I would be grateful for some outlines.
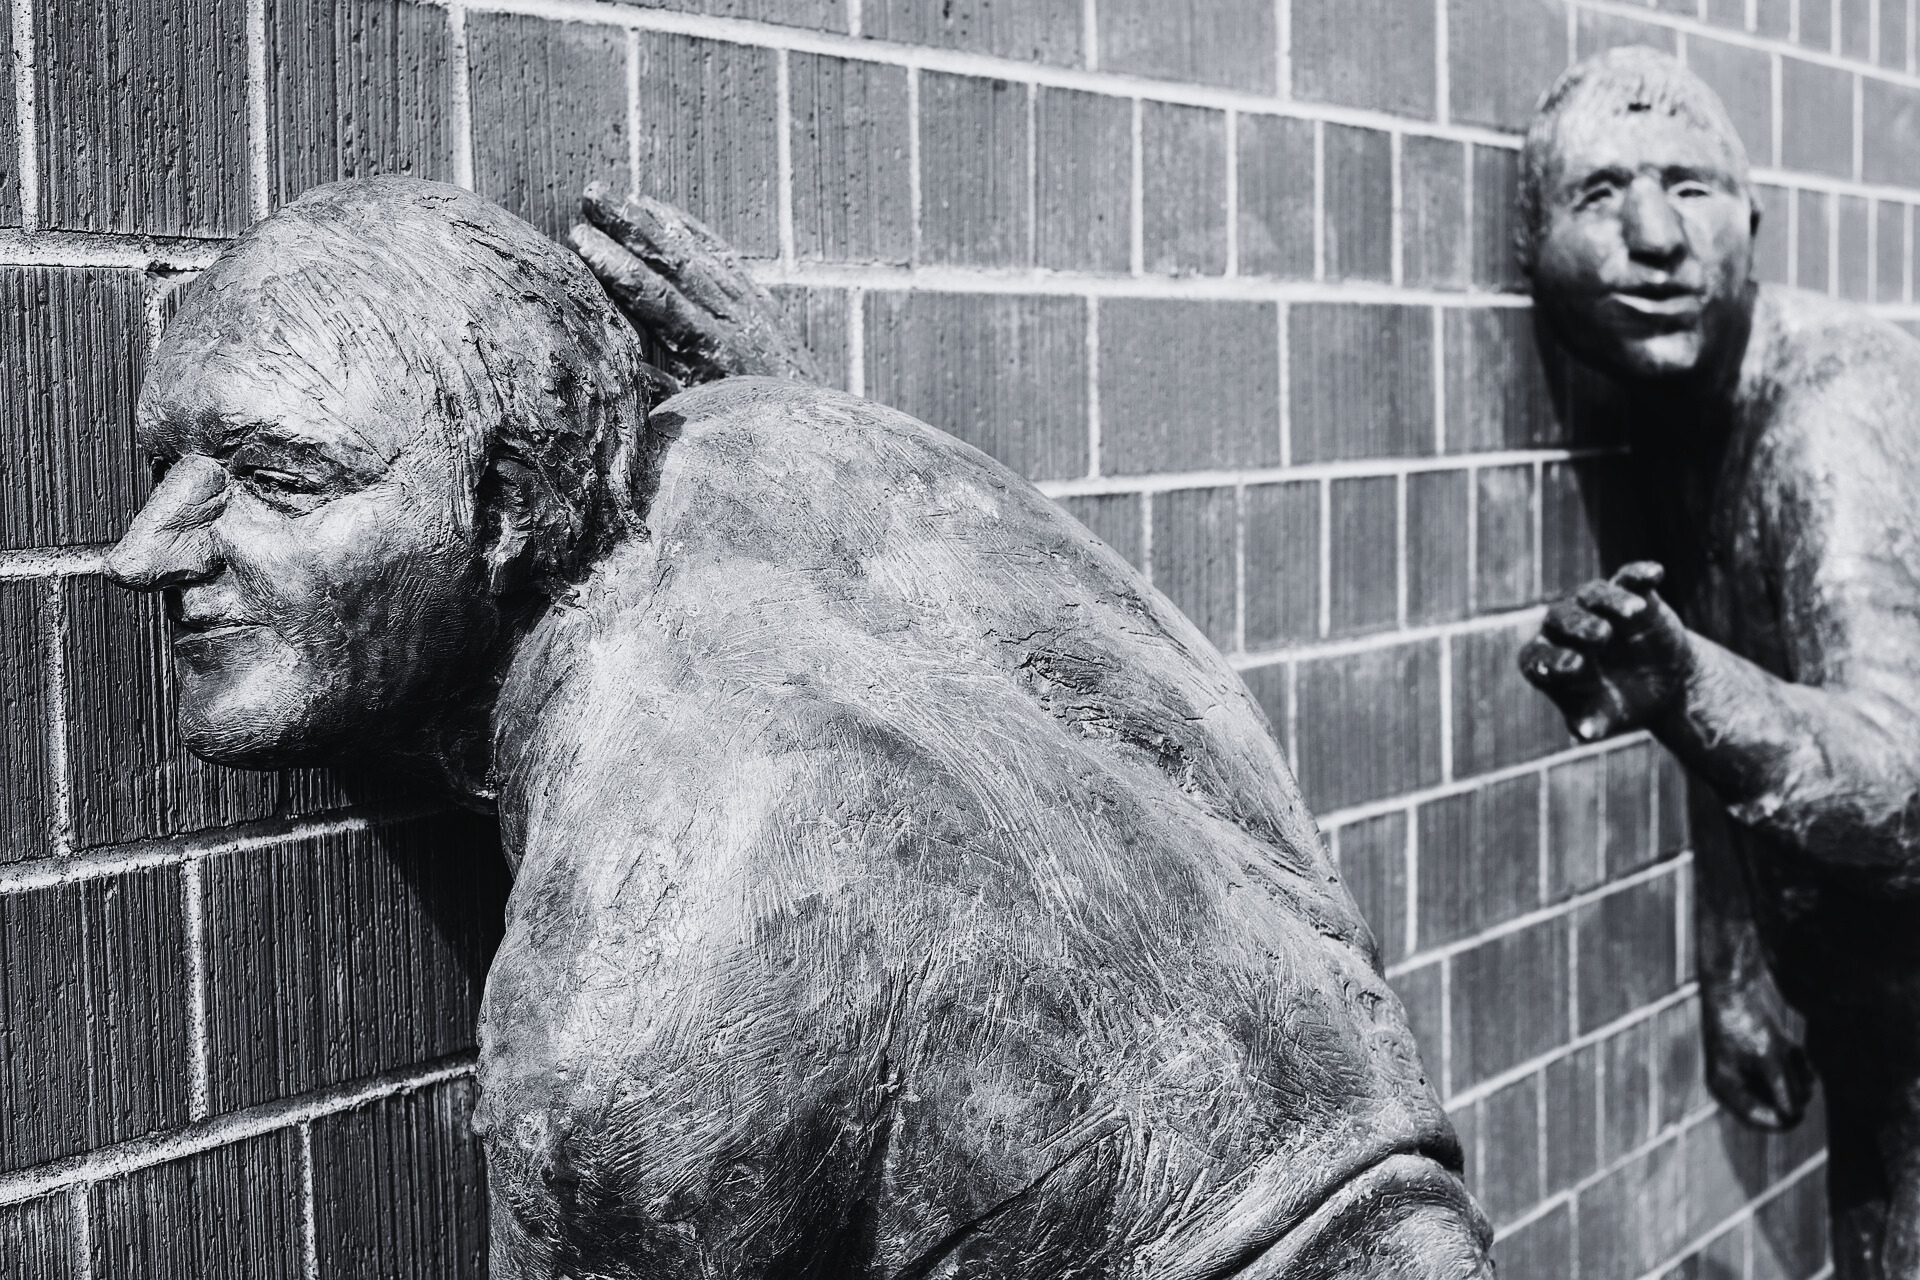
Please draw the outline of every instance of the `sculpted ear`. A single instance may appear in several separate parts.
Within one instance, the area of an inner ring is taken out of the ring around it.
[[[538,583],[562,569],[566,548],[577,539],[576,518],[538,469],[508,449],[502,449],[491,459],[478,487],[477,512],[481,527],[481,553],[490,592],[497,599]]]

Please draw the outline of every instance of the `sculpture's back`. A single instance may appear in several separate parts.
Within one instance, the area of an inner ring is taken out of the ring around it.
[[[617,548],[521,645],[494,725],[503,828],[520,873],[483,1020],[483,1082],[498,1275],[1101,1275],[1476,1276],[1487,1230],[1450,1172],[1458,1154],[1353,903],[1337,880],[1257,708],[1224,660],[1127,565],[1012,474],[947,435],[851,396],[742,378],[682,394],[654,411],[662,449],[644,537]]]

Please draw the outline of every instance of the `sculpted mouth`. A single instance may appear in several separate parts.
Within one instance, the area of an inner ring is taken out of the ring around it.
[[[214,640],[234,635],[241,632],[258,629],[261,624],[239,619],[212,617],[208,618],[182,618],[174,620],[178,633],[173,641],[177,644],[195,640]]]
[[[1696,291],[1672,285],[1655,285],[1632,289],[1616,290],[1611,295],[1612,300],[1624,307],[1643,315],[1663,318],[1692,316],[1701,309],[1702,299]]]

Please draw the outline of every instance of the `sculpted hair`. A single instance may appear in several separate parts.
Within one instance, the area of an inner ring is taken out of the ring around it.
[[[659,376],[644,361],[636,334],[577,257],[507,211],[461,188],[416,179],[382,177],[318,186],[248,230],[194,287],[166,334],[161,358],[169,362],[214,359],[243,326],[269,325],[280,338],[276,374],[295,394],[326,395],[352,380],[386,412],[418,413],[445,426],[454,445],[457,497],[482,533],[489,581],[496,595],[527,587],[546,588],[574,577],[612,542],[641,525],[637,494],[648,400]]]
[[[1759,206],[1748,179],[1749,162],[1746,150],[1719,97],[1706,83],[1668,54],[1642,45],[1605,50],[1566,69],[1542,97],[1528,128],[1521,155],[1515,238],[1515,246],[1522,266],[1530,269],[1548,202],[1549,165],[1561,121],[1575,111],[1613,117],[1648,111],[1674,116],[1719,139],[1727,149],[1731,170],[1736,174],[1757,214]]]

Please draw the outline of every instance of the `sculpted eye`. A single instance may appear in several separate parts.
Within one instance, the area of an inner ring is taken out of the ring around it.
[[[1706,184],[1696,181],[1680,182],[1669,189],[1669,194],[1677,198],[1692,199],[1707,197],[1713,194],[1712,188]]]
[[[312,494],[320,487],[311,478],[291,472],[265,467],[255,467],[242,469],[241,476],[251,487],[268,494]]]
[[[1578,210],[1590,210],[1600,206],[1616,195],[1616,190],[1610,183],[1587,188],[1577,196],[1574,207]]]

